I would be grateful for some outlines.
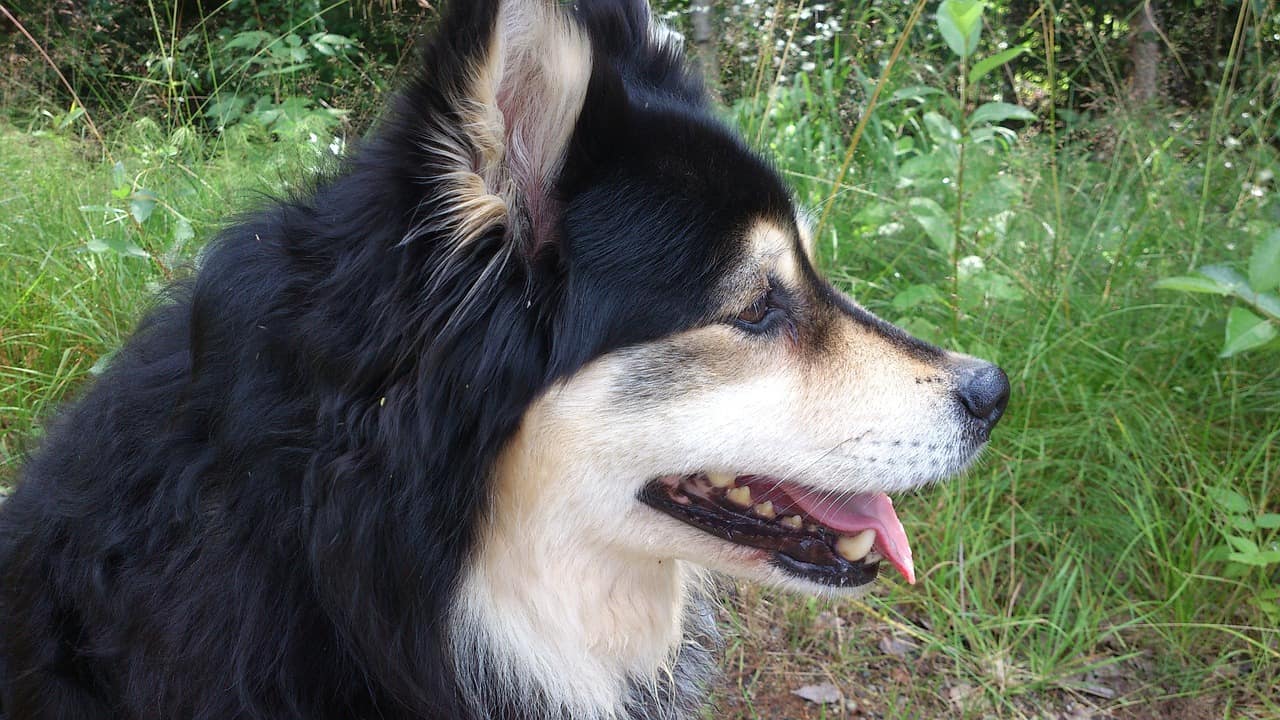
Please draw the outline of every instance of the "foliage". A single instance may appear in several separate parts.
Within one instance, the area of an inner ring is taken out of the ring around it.
[[[1215,548],[1213,555],[1234,564],[1228,575],[1240,576],[1254,570],[1266,573],[1271,567],[1280,567],[1280,513],[1257,511],[1250,500],[1237,491],[1224,488],[1211,488],[1210,498],[1218,508],[1225,521],[1221,530],[1224,544]],[[1273,624],[1280,624],[1280,587],[1264,587],[1247,599]]]
[[[1226,358],[1248,350],[1265,347],[1280,348],[1280,286],[1280,228],[1272,230],[1267,237],[1259,241],[1250,258],[1247,277],[1228,265],[1210,265],[1199,268],[1195,275],[1165,278],[1155,284],[1155,288],[1197,293],[1205,293],[1233,297],[1249,307],[1234,306],[1230,309],[1226,325],[1226,334],[1220,356]]]
[[[386,88],[386,79],[412,56],[412,39],[431,18],[418,3],[395,0],[340,0],[334,4],[317,0],[229,0],[209,6],[189,0],[56,0],[52,3],[18,0],[12,11],[52,57],[56,67],[47,67],[36,49],[19,33],[0,34],[0,45],[16,71],[0,83],[0,98],[10,110],[54,101],[63,107],[78,99],[88,110],[120,115],[159,117],[176,127],[217,107],[208,116],[216,128],[222,120],[238,121],[248,116],[283,115],[289,122],[306,113],[323,125],[322,110],[349,104],[363,121],[377,109],[368,88]],[[54,70],[67,77],[75,97],[69,96]]]
[[[977,95],[1035,108],[1043,105],[1077,113],[1109,111],[1124,99],[1133,33],[1131,23],[1143,0],[1102,0],[1050,3],[1039,0],[987,0],[986,46],[989,54],[1021,46],[1028,51],[1011,58],[1007,68],[986,78]],[[711,0],[711,7],[719,12],[724,38],[719,45],[720,85],[729,100],[758,91],[761,67],[784,78],[822,60],[821,43],[837,41],[846,49],[842,58],[874,73],[912,10],[912,2],[875,0],[841,3],[827,1]],[[1215,102],[1218,88],[1229,81],[1239,87],[1272,86],[1267,95],[1252,97],[1267,106],[1277,98],[1274,69],[1280,61],[1280,21],[1264,1],[1206,2],[1202,0],[1155,0],[1163,27],[1158,42],[1165,59],[1163,82],[1171,101],[1200,108]],[[923,42],[913,47],[912,70],[924,76],[949,53],[941,27],[923,31]],[[666,17],[687,31],[687,0],[657,0]],[[1255,61],[1241,62],[1231,54],[1233,47],[1256,49]]]

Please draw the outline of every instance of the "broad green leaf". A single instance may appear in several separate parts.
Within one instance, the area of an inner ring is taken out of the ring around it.
[[[184,217],[179,216],[173,230],[173,238],[175,245],[181,245],[194,238],[194,231],[189,221]]]
[[[911,316],[900,318],[894,324],[915,337],[935,344],[943,344],[945,338],[944,334],[937,326],[925,319],[918,317]]]
[[[1260,293],[1273,290],[1280,286],[1280,229],[1275,229],[1267,237],[1256,246],[1251,257],[1249,267],[1249,284],[1253,290]]]
[[[217,125],[224,126],[231,124],[242,116],[248,103],[247,98],[230,94],[221,94],[217,100],[209,105],[204,112],[204,116],[213,120]]]
[[[345,36],[329,33],[320,32],[309,36],[308,41],[316,51],[327,56],[332,56],[336,55],[338,51],[343,50],[354,45],[354,41]]]
[[[975,84],[993,70],[1003,65],[1022,54],[1028,51],[1028,46],[1020,45],[1005,50],[985,58],[975,63],[969,73],[968,80],[970,84]]]
[[[943,153],[935,151],[928,154],[915,156],[904,161],[899,169],[899,174],[903,179],[916,180],[939,178],[954,172],[954,162]]]
[[[988,102],[978,107],[968,118],[968,127],[974,127],[989,123],[996,124],[1009,120],[1033,121],[1037,119],[1035,114],[1023,107],[1009,103],[999,102]]]
[[[1205,276],[1175,276],[1157,281],[1153,286],[1156,289],[1222,295],[1230,295],[1230,289],[1221,286],[1215,281]]]
[[[232,39],[225,43],[223,47],[227,49],[234,49],[238,48],[249,49],[256,49],[263,44],[273,39],[272,35],[264,31],[245,31],[235,35]]]
[[[940,33],[951,50],[960,58],[966,58],[976,50],[980,39],[982,27],[982,14],[986,4],[981,0],[943,0],[938,9],[936,19]]]
[[[915,284],[896,294],[892,301],[892,305],[896,310],[904,311],[922,304],[934,303],[943,301],[943,296],[934,286],[925,284]]]
[[[955,246],[955,239],[954,226],[950,217],[942,207],[934,200],[927,198],[910,198],[907,202],[908,210],[921,226],[937,248],[946,255],[951,256]]]
[[[1259,553],[1259,547],[1251,540],[1247,538],[1236,536],[1227,536],[1226,539],[1231,546],[1236,549],[1237,552],[1251,555],[1255,555]]]
[[[950,121],[938,113],[934,112],[926,112],[923,117],[924,121],[935,141],[940,144],[951,144],[958,143],[961,138],[961,133]]]
[[[114,163],[112,170],[112,183],[114,188],[119,188],[128,184],[128,179],[123,161],[118,161]]]
[[[1211,265],[1198,268],[1197,272],[1213,280],[1221,287],[1238,296],[1249,293],[1248,283],[1245,277],[1233,268],[1225,265]]]
[[[1009,277],[1000,273],[992,271],[985,271],[974,276],[974,282],[981,290],[985,297],[997,300],[1008,301],[1014,301],[1021,300],[1024,296],[1022,289]]]
[[[1256,517],[1255,524],[1258,528],[1267,529],[1280,529],[1280,514],[1274,513],[1266,513]]]
[[[1246,515],[1232,515],[1229,519],[1229,525],[1239,531],[1245,533],[1253,533],[1257,528],[1255,522]]]
[[[1250,286],[1248,281],[1241,273],[1226,265],[1213,265],[1199,268],[1198,272],[1216,281],[1219,285],[1229,289],[1232,294],[1270,317],[1280,321],[1280,296],[1272,293],[1263,293],[1255,292]]]
[[[885,105],[905,100],[912,100],[920,102],[924,102],[930,96],[934,96],[943,94],[942,90],[928,86],[908,86],[895,91],[884,104]]]
[[[997,125],[974,128],[971,132],[970,136],[973,142],[979,144],[986,142],[992,142],[998,137],[1010,144],[1014,143],[1017,139],[1016,133],[1010,129]]]
[[[122,237],[114,236],[103,238],[93,236],[86,244],[86,248],[95,253],[111,252],[118,255],[142,258],[151,257],[146,251],[130,242]]]
[[[1245,300],[1266,315],[1270,316],[1275,322],[1280,322],[1280,296],[1275,293],[1270,293],[1265,292],[1255,294]]]
[[[137,223],[142,224],[146,222],[152,214],[156,206],[158,199],[154,193],[144,189],[140,189],[131,195],[130,206],[130,212]]]
[[[1276,562],[1280,562],[1280,551],[1269,551],[1265,552],[1234,552],[1225,557],[1232,562],[1238,562],[1245,565],[1256,565],[1262,567]]]
[[[1225,358],[1233,356],[1241,352],[1258,347],[1271,341],[1278,335],[1275,325],[1243,307],[1232,307],[1228,316],[1225,342],[1219,357]]]
[[[1238,492],[1230,489],[1222,488],[1208,488],[1207,492],[1211,498],[1217,504],[1225,511],[1232,514],[1243,514],[1249,512],[1251,506],[1247,498]]]

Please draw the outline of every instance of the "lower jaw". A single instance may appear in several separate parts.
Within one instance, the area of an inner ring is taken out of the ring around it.
[[[646,504],[708,534],[722,539],[744,549],[752,549],[786,577],[833,589],[849,589],[867,585],[877,578],[880,560],[849,562],[831,550],[833,538],[824,538],[822,531],[800,535],[781,533],[767,525],[731,527],[716,519],[714,511],[684,504],[674,499],[665,487],[657,483],[649,483],[640,492],[639,499]]]
[[[816,565],[797,560],[783,553],[773,553],[770,563],[789,576],[832,588],[853,588],[869,585],[877,578],[879,570],[879,562],[855,564],[848,568],[842,569],[821,565]]]

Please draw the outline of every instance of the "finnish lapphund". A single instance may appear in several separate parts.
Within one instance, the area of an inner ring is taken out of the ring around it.
[[[888,495],[959,473],[976,456],[1007,404],[1008,380],[996,366],[926,344],[872,315],[821,279],[812,262],[812,238],[779,175],[721,122],[683,60],[679,37],[657,24],[642,0],[454,0],[425,50],[421,70],[342,167],[304,194],[241,218],[206,247],[188,281],[173,286],[93,385],[55,417],[0,510],[0,703],[9,720],[156,719],[458,720],[698,718],[718,647],[708,570],[813,593],[849,593],[872,582],[884,561],[913,581],[912,551]]]

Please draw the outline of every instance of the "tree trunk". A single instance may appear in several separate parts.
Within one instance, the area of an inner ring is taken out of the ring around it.
[[[1161,52],[1160,41],[1163,34],[1159,27],[1156,6],[1157,0],[1143,0],[1135,16],[1130,41],[1131,74],[1129,80],[1129,90],[1130,100],[1135,104],[1147,104],[1161,97]]]
[[[697,65],[709,91],[718,94],[720,77],[717,56],[717,48],[714,37],[712,0],[693,0],[691,7],[693,38]]]

